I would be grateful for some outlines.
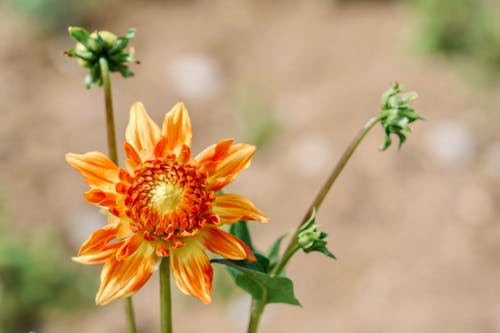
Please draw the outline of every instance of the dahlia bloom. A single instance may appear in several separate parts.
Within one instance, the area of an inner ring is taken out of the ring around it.
[[[108,224],[94,232],[81,247],[75,261],[86,264],[103,263],[100,287],[96,296],[96,304],[103,305],[115,299],[131,296],[145,284],[164,257],[170,257],[170,267],[177,286],[186,294],[195,296],[205,303],[211,303],[212,268],[204,249],[229,259],[240,259],[255,260],[254,255],[244,242],[219,228],[224,225],[232,224],[240,220],[253,220],[266,223],[269,219],[247,199],[239,194],[218,194],[220,190],[233,181],[239,172],[248,167],[255,151],[255,147],[247,144],[233,144],[233,140],[227,139],[207,148],[195,157],[191,156],[192,131],[189,116],[183,104],[178,102],[165,116],[162,129],[149,117],[141,103],[135,103],[131,108],[125,143],[126,169],[120,168],[102,153],[66,154],[66,161],[80,172],[91,188],[83,195],[89,203],[105,208],[108,213]]]

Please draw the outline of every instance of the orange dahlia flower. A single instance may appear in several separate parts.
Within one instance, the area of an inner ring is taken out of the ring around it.
[[[227,139],[209,147],[193,158],[191,154],[192,131],[189,116],[183,104],[178,102],[165,116],[162,129],[150,118],[140,102],[132,106],[124,146],[126,157],[126,169],[120,168],[101,152],[90,152],[83,155],[68,153],[65,160],[80,172],[91,188],[83,195],[89,203],[106,208],[109,213],[107,225],[95,231],[81,247],[75,261],[86,264],[104,263],[101,275],[101,282],[95,303],[102,305],[116,299],[130,296],[142,287],[157,268],[161,259],[170,256],[170,267],[177,285],[183,293],[198,297],[205,303],[211,303],[212,268],[204,249],[230,259],[240,259],[255,260],[254,255],[244,242],[218,227],[244,220],[267,222],[268,218],[247,199],[239,194],[218,194],[217,192],[233,181],[239,172],[248,167],[255,151],[255,147],[247,144],[233,144],[233,140]]]

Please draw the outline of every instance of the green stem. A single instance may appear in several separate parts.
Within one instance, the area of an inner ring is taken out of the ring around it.
[[[367,134],[381,119],[383,115],[379,115],[371,118],[358,133],[346,149],[327,180],[324,184],[309,208],[303,219],[297,227],[294,234],[283,255],[270,274],[272,276],[280,276],[291,258],[300,248],[298,244],[298,233],[301,226],[309,220],[313,211],[317,211],[321,205],[332,186],[356,149]],[[247,333],[256,333],[261,316],[265,306],[265,303],[260,301],[252,300],[250,320]]]
[[[106,113],[107,137],[109,154],[111,159],[115,165],[118,165],[118,158],[116,140],[115,127],[113,109],[111,85],[109,67],[106,58],[102,57],[99,60],[101,75],[103,82],[104,94]],[[125,309],[127,320],[128,333],[137,333],[133,305],[131,297],[125,298]]]
[[[254,299],[252,299],[251,309],[250,320],[247,331],[247,333],[256,333],[257,331],[261,316],[262,313],[264,309],[265,303],[261,301],[258,301]]]
[[[127,320],[127,324],[128,332],[131,333],[137,333],[135,318],[132,299],[133,298],[129,297],[124,300],[125,302],[125,308]]]
[[[300,227],[309,220],[314,211],[318,211],[326,196],[334,183],[344,168],[354,152],[367,134],[381,119],[383,115],[379,115],[371,118],[357,134],[348,146],[332,171],[328,179],[324,184],[296,229],[295,232],[282,257],[271,273],[274,276],[281,274],[289,260],[298,249],[298,238],[297,238]]]
[[[101,75],[103,83],[104,93],[106,112],[107,136],[108,140],[108,147],[110,158],[117,166],[118,164],[118,160],[116,140],[115,127],[113,109],[112,96],[110,75],[108,62],[107,62],[106,58],[102,57],[99,60]]]
[[[289,251],[285,251],[282,258],[281,259],[277,264],[271,273],[272,276],[280,276],[283,271],[291,258],[300,248],[296,242],[295,241],[294,247]]]
[[[170,268],[169,257],[164,257],[161,262],[160,267],[160,297],[161,325],[161,333],[172,333],[172,306],[171,297],[170,274]]]

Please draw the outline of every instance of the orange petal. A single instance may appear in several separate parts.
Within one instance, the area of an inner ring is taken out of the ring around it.
[[[145,284],[157,267],[157,263],[158,259],[155,254],[154,248],[148,244],[144,243],[131,256],[118,262],[115,257],[111,257],[104,265],[101,274],[101,284],[98,292],[96,296],[96,304],[100,305],[104,305],[115,299],[127,297],[131,295],[137,291]]]
[[[256,260],[254,255],[248,246],[238,238],[222,230],[215,227],[210,227],[206,226],[201,233],[201,239],[206,248],[212,252],[220,255],[226,258],[235,260],[248,259],[252,262]]]
[[[89,185],[89,186],[97,188],[107,192],[115,193],[115,183],[119,181],[119,169],[108,157],[101,153],[97,152],[89,152],[85,154],[77,154],[69,153],[65,155],[65,159],[69,164],[80,172]]]
[[[184,145],[191,147],[192,141],[192,131],[190,119],[187,111],[183,103],[181,102],[175,105],[165,116],[163,123],[162,136],[166,138],[167,144],[166,151],[177,153],[182,147]]]
[[[180,248],[176,249],[171,249],[170,262],[171,271],[178,287],[183,293],[197,297],[204,303],[207,304],[211,303],[211,295],[213,271],[208,258],[199,243],[192,241]]]
[[[130,119],[126,131],[126,141],[131,144],[131,145],[143,160],[148,159],[153,153],[156,143],[160,138],[160,130],[158,126],[150,117],[146,111],[142,103],[137,102],[132,105],[130,112]]]
[[[104,249],[108,242],[115,238],[119,228],[119,223],[112,223],[114,224],[109,224],[95,231],[91,235],[84,243],[81,247],[77,255],[80,256],[97,253]]]
[[[207,190],[217,191],[227,185],[234,180],[239,172],[249,166],[252,158],[255,152],[255,146],[244,144],[238,144],[228,147],[229,143],[233,141],[226,139],[206,149],[195,158],[199,163],[200,170],[207,172],[207,179],[208,183]]]
[[[265,223],[270,221],[266,215],[256,208],[254,204],[243,196],[236,194],[221,194],[216,196],[215,200],[212,204],[212,213],[213,213],[219,216],[221,223],[226,224],[232,224],[240,220],[251,220]]]
[[[227,154],[234,140],[232,139],[225,139],[220,141],[216,144],[208,147],[203,151],[196,156],[196,160],[197,160],[201,169],[208,173],[213,173],[218,161],[224,158]]]
[[[116,234],[116,238],[121,240],[127,238],[133,233],[130,227],[131,223],[131,219],[128,216],[124,215],[118,217],[109,213],[108,214],[108,225],[118,223],[117,233]]]
[[[130,169],[133,170],[136,166],[141,164],[142,163],[141,159],[139,155],[131,144],[125,141],[124,145],[124,149],[126,157],[126,162]]]
[[[139,248],[141,244],[144,240],[143,238],[137,235],[132,235],[127,239],[122,242],[122,244],[116,253],[115,257],[118,262],[127,258],[131,255],[135,253],[135,251]]]
[[[123,242],[115,242],[104,247],[98,252],[92,253],[92,252],[72,258],[73,261],[83,264],[94,264],[103,263],[112,257],[115,257],[117,250],[121,247]]]
[[[116,194],[102,191],[99,189],[92,189],[83,194],[85,198],[89,203],[93,204],[106,207],[111,207],[116,205]]]

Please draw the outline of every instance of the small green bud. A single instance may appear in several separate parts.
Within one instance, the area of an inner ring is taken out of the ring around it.
[[[418,97],[417,93],[413,91],[411,92],[401,93],[403,87],[396,82],[394,82],[388,90],[382,95],[382,112],[381,123],[386,134],[380,149],[385,150],[391,145],[392,141],[390,137],[391,134],[396,134],[399,139],[399,149],[406,141],[406,134],[411,132],[409,124],[417,120],[424,119],[417,114],[414,109],[410,107],[414,100]]]
[[[135,59],[133,47],[127,53],[125,51],[130,39],[135,36],[135,30],[130,28],[125,36],[118,36],[108,31],[95,31],[91,33],[84,29],[79,27],[68,27],[69,34],[77,43],[75,48],[66,50],[65,54],[71,57],[77,58],[79,65],[90,70],[85,79],[86,88],[90,88],[93,85],[102,86],[102,76],[99,63],[100,58],[105,58],[108,64],[110,72],[120,72],[123,77],[128,77],[133,76],[133,72],[128,68],[127,63],[140,63]]]
[[[320,231],[318,226],[315,222],[316,211],[314,209],[311,216],[307,222],[301,226],[297,235],[298,245],[303,251],[307,253],[312,252],[320,252],[326,255],[331,258],[336,259],[336,258],[326,247],[327,243],[326,239],[327,235],[326,233]]]

